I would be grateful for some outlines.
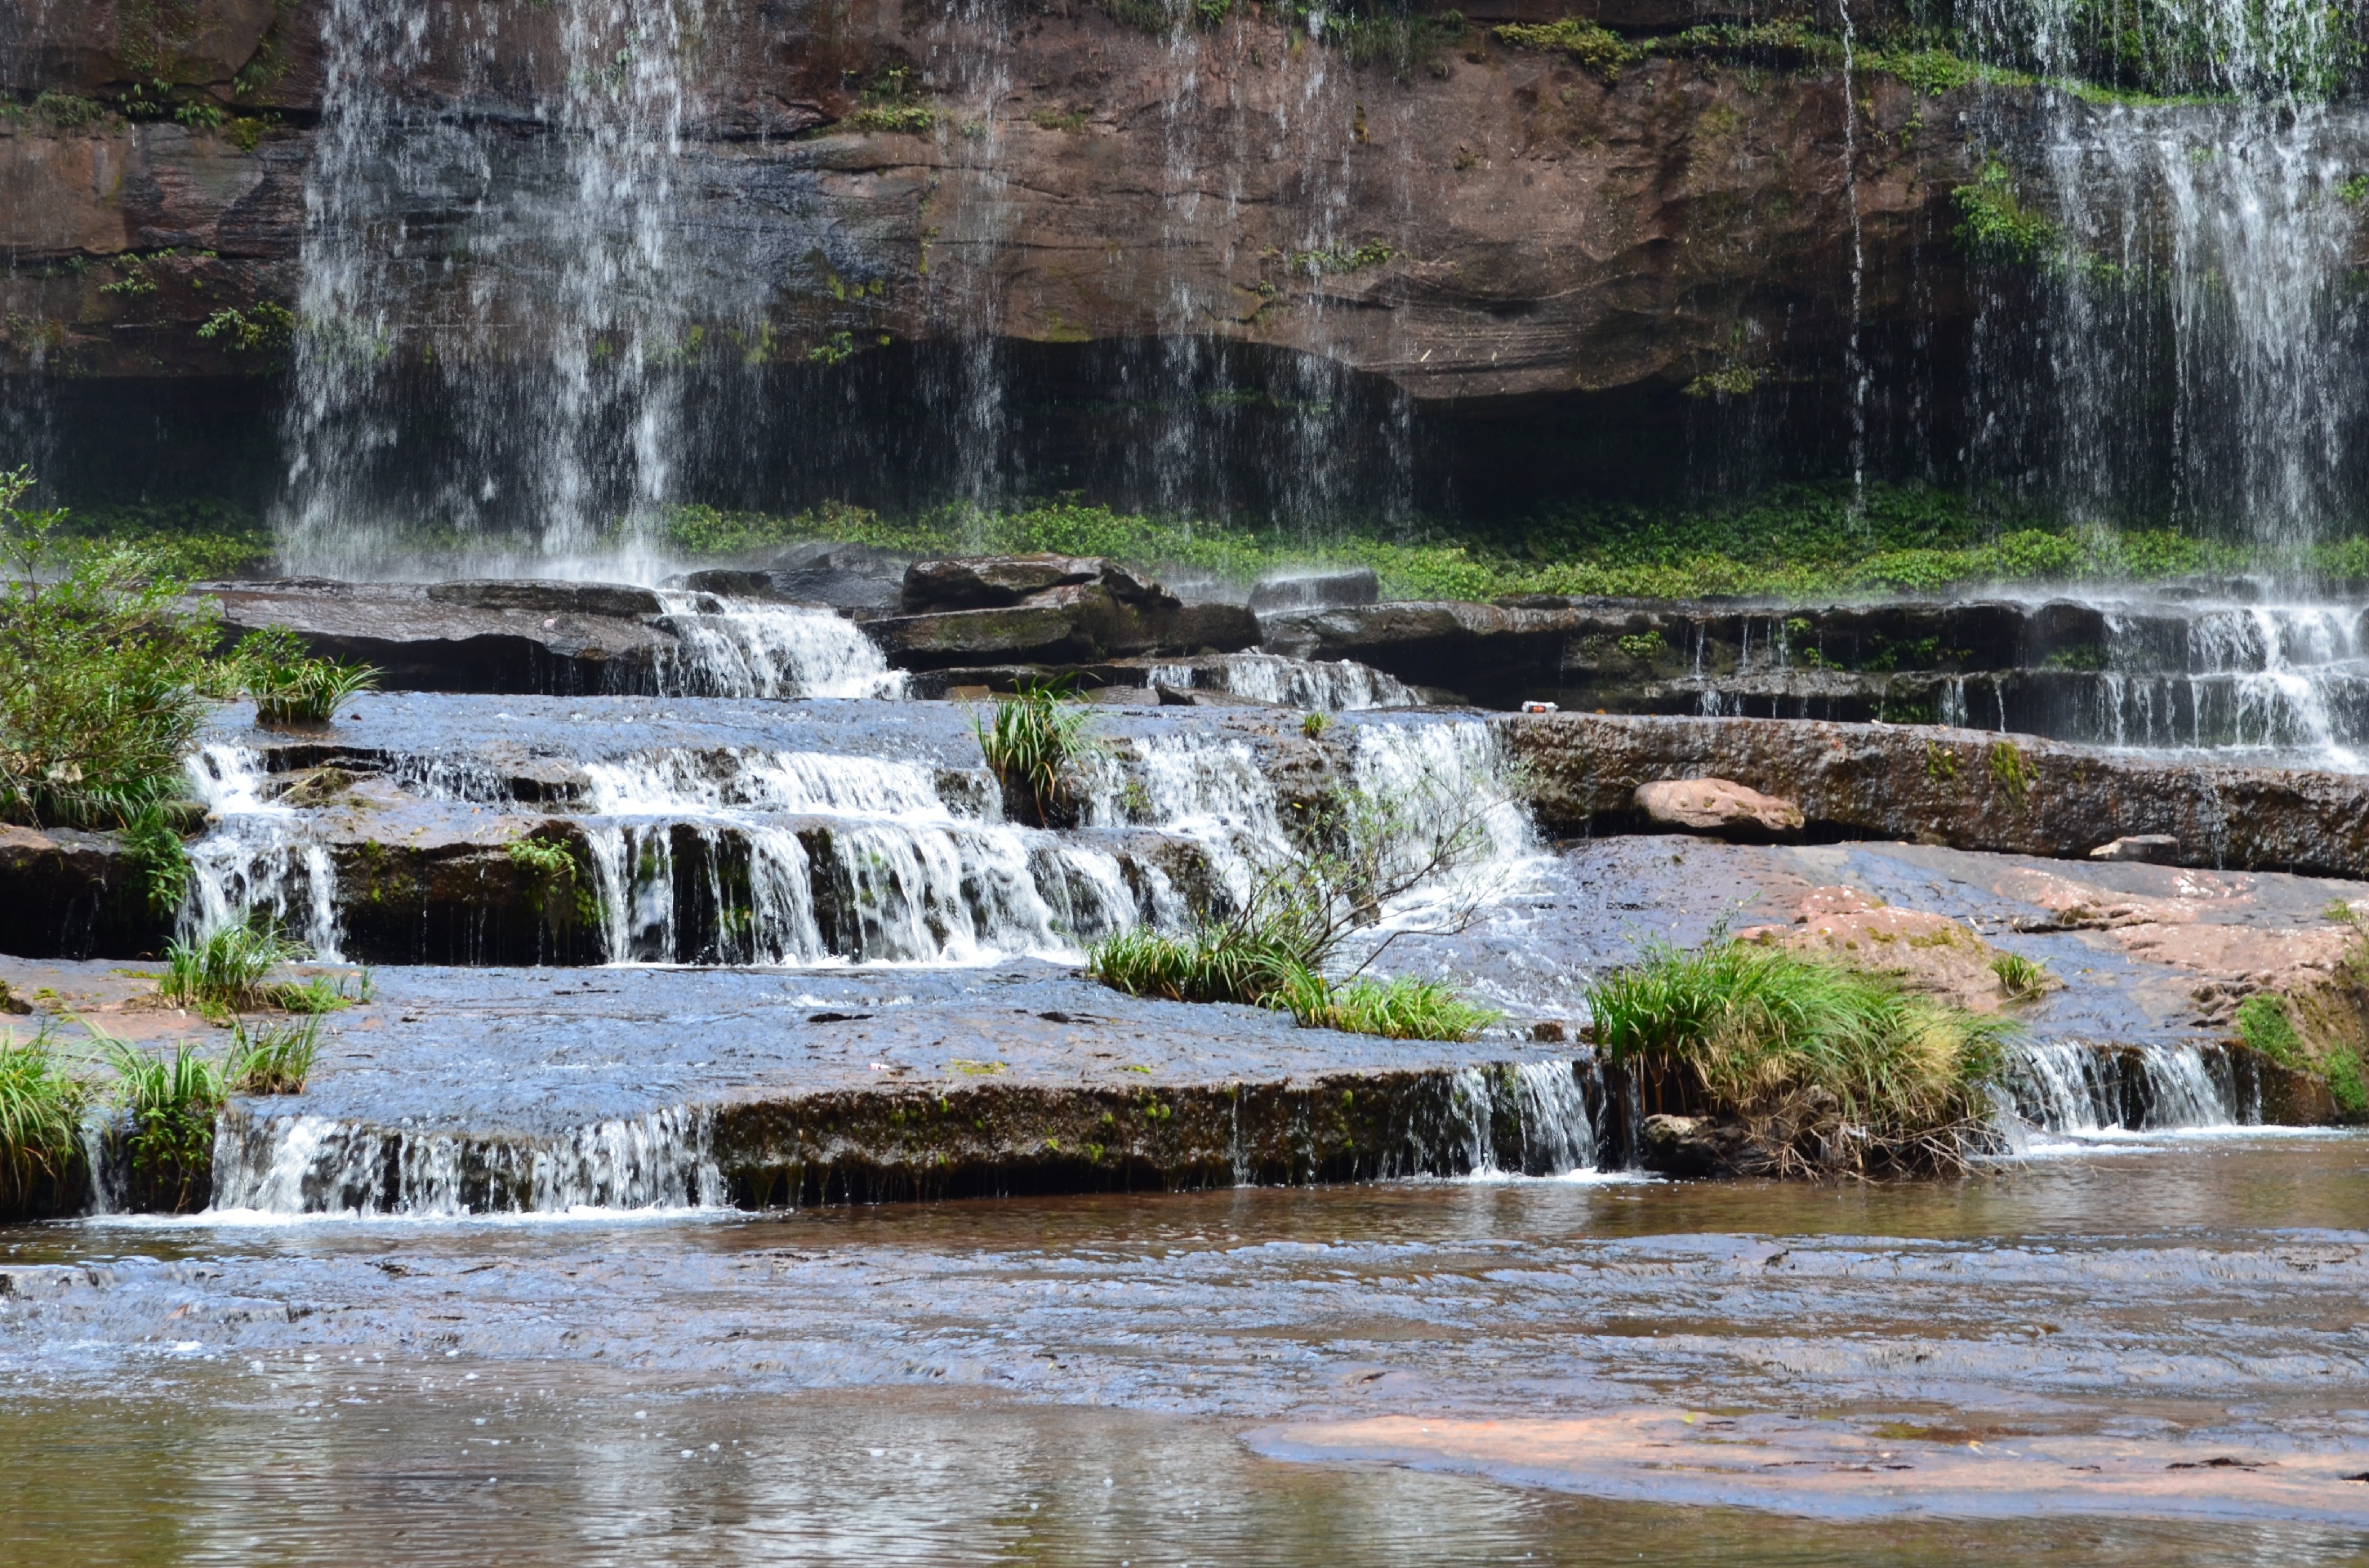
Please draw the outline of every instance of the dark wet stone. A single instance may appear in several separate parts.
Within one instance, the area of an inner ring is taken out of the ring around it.
[[[372,665],[383,690],[488,693],[633,692],[654,690],[658,660],[676,647],[674,637],[637,617],[658,605],[650,590],[580,584],[355,584],[312,579],[208,584],[199,590],[220,603],[227,640],[264,627],[283,626],[295,633],[315,655]]]
[[[34,957],[137,956],[161,951],[171,921],[149,907],[145,881],[111,834],[0,825],[0,952]]]
[[[1364,567],[1350,570],[1276,577],[1261,580],[1249,590],[1248,608],[1263,615],[1275,612],[1376,604],[1380,601],[1379,578],[1373,568]]]
[[[1732,1175],[1754,1162],[1753,1139],[1743,1126],[1710,1117],[1658,1114],[1644,1118],[1638,1155],[1642,1167],[1657,1173],[1679,1177],[1715,1177]]]
[[[1173,609],[1180,601],[1159,583],[1104,558],[1040,554],[917,561],[905,571],[898,607],[908,614],[1009,607],[1040,600],[1056,589],[1099,584],[1118,603],[1140,609]]]

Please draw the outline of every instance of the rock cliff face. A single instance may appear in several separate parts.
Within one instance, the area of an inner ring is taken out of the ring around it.
[[[1509,47],[1476,19],[1369,65],[1249,6],[1215,26],[1149,30],[1092,7],[940,9],[862,0],[708,7],[671,42],[672,71],[651,90],[647,59],[612,51],[625,131],[667,148],[662,168],[616,164],[618,225],[662,221],[678,360],[808,364],[924,339],[987,335],[1036,342],[1219,338],[1317,356],[1382,377],[1422,404],[1477,405],[1543,394],[1644,386],[1735,395],[1834,361],[1849,330],[1855,246],[1862,323],[1947,320],[1961,308],[1948,196],[1975,157],[1951,122],[1961,105],[1873,74],[1848,84],[1831,67],[1685,53],[1595,73],[1560,52]],[[537,285],[566,225],[493,248],[485,216],[561,201],[587,171],[566,149],[605,132],[582,63],[606,48],[577,7],[465,0],[431,9],[391,2],[367,29],[326,0],[15,0],[0,58],[20,108],[0,130],[0,303],[8,364],[103,378],[252,373],[279,368],[304,288],[308,181],[318,223],[362,181],[387,194],[360,219],[391,292],[362,326],[401,357],[531,350]],[[1606,13],[1624,28],[1677,28],[1698,21],[1640,5]]]

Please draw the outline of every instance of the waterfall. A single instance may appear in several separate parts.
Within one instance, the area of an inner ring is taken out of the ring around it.
[[[658,672],[660,688],[666,694],[735,697],[893,698],[903,694],[905,675],[888,669],[879,648],[851,622],[825,609],[722,600],[708,594],[661,592],[662,624],[680,639],[681,653],[663,658]]]
[[[2117,21],[2111,40],[2087,34],[2088,12],[2059,0],[1988,0],[1970,16],[1972,36],[1989,58],[2061,78],[2080,75],[2100,49],[2141,51],[2159,91],[2239,101],[2089,101],[2072,91],[2043,90],[2030,120],[2001,116],[1981,130],[1997,177],[2050,226],[1983,307],[1974,349],[1975,475],[2031,487],[2090,521],[2174,519],[2284,548],[2307,544],[2352,510],[2345,452],[2368,411],[2357,366],[2362,322],[2349,259],[2362,194],[2351,178],[2369,163],[2369,124],[2355,108],[2321,104],[2340,65],[2325,9],[2294,0],[2202,0]]]
[[[703,29],[704,0],[555,0],[519,20],[526,81],[503,74],[489,40],[424,0],[331,0],[322,7],[322,124],[305,177],[305,221],[282,550],[297,569],[361,575],[400,565],[422,521],[450,526],[463,553],[521,558],[581,554],[671,495],[680,366],[692,334],[676,253],[682,123],[692,106],[690,55]],[[410,452],[414,406],[424,395],[451,430],[460,455],[426,461]]]
[[[703,1110],[678,1107],[586,1125],[555,1137],[486,1136],[349,1123],[305,1114],[260,1118],[234,1110],[217,1125],[212,1207],[213,1211],[432,1218],[476,1214],[610,1209],[714,1208],[729,1203],[728,1186],[713,1153],[713,1115]]]
[[[2117,745],[2226,750],[2239,748],[2300,754],[2316,764],[2352,772],[2363,765],[2360,749],[2369,737],[2369,644],[2363,635],[2363,612],[2353,607],[2255,605],[2196,610],[2176,614],[2115,609],[2105,616],[2107,667],[2100,680],[2098,737]]]
[[[2051,1132],[2094,1136],[2117,1132],[2218,1127],[2260,1122],[2260,1108],[2243,1104],[2228,1055],[2192,1044],[2115,1047],[2066,1039],[2017,1042],[2010,1047],[2006,1085],[2015,1116],[2031,1126]]]
[[[1413,692],[1388,673],[1351,661],[1302,660],[1267,654],[1237,654],[1190,664],[1151,666],[1145,678],[1149,684],[1174,691],[1216,690],[1275,706],[1328,713],[1414,706],[1420,703]]]
[[[209,742],[189,757],[184,770],[196,795],[207,807],[210,830],[187,849],[192,872],[191,893],[178,918],[184,938],[200,938],[227,928],[255,924],[259,917],[303,941],[316,960],[340,960],[335,873],[326,847],[303,841],[303,818],[292,808],[263,797],[264,775],[259,759],[248,748]]]
[[[1559,1060],[1459,1070],[1452,1079],[1450,1128],[1441,1149],[1429,1152],[1428,1161],[1436,1168],[1459,1170],[1482,1180],[1510,1175],[1555,1176],[1590,1170],[1596,1164],[1598,1143],[1587,1090],[1593,1069],[1580,1062]],[[1510,1129],[1514,1140],[1509,1150],[1504,1139]]]

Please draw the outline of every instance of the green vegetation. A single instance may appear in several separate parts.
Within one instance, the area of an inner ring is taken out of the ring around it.
[[[864,132],[927,135],[934,130],[938,122],[937,110],[926,105],[886,105],[859,109],[845,121],[849,128]]]
[[[1014,694],[998,700],[990,718],[972,720],[985,762],[1002,785],[1007,811],[1041,827],[1059,825],[1074,815],[1071,768],[1093,749],[1086,732],[1094,715],[1076,700],[1072,684],[1067,679],[1022,681]]]
[[[2009,998],[2018,1001],[2035,999],[2046,991],[2052,978],[2044,964],[2013,953],[2000,952],[1992,956],[1991,967]]]
[[[338,707],[355,695],[374,686],[377,672],[369,667],[313,657],[303,640],[285,627],[269,627],[250,633],[239,642],[232,658],[242,688],[256,701],[258,721],[268,725],[322,724],[333,717]]]
[[[1304,737],[1311,740],[1321,738],[1332,723],[1330,715],[1322,712],[1312,712],[1303,715],[1300,727]]]
[[[166,916],[180,909],[188,895],[194,874],[179,829],[163,803],[145,806],[124,822],[119,838],[125,858],[142,881],[152,913]]]
[[[1339,275],[1355,273],[1387,262],[1400,253],[1378,240],[1370,240],[1351,249],[1335,248],[1296,252],[1288,259],[1291,269],[1316,275]]]
[[[2274,991],[2259,991],[2243,999],[2237,1010],[2234,1022],[2242,1043],[2289,1069],[2308,1070],[2313,1067],[2301,1037],[2294,1024],[2285,999]]]
[[[1508,774],[1490,790],[1436,782],[1387,795],[1351,787],[1326,801],[1296,808],[1289,844],[1259,868],[1250,892],[1223,918],[1207,920],[1183,936],[1135,930],[1109,937],[1090,951],[1087,972],[1121,991],[1177,1001],[1244,1003],[1290,1011],[1302,1026],[1333,1028],[1399,1038],[1469,1040],[1499,1015],[1467,1003],[1449,985],[1404,976],[1385,981],[1353,973],[1337,981],[1327,973],[1352,931],[1375,922],[1387,904],[1420,887],[1442,892],[1437,928],[1460,929],[1479,894],[1456,881],[1488,848],[1487,818],[1509,798],[1519,782]],[[1356,968],[1362,972],[1388,949],[1387,938]]]
[[[235,578],[269,569],[276,544],[259,518],[252,512],[218,502],[193,500],[161,504],[86,506],[66,513],[52,513],[52,545],[61,552],[121,550],[138,555],[155,572],[188,580]]]
[[[297,319],[290,310],[275,302],[264,301],[245,308],[227,307],[214,312],[195,330],[200,339],[220,342],[220,346],[233,352],[274,354],[286,350],[293,340]]]
[[[182,607],[183,584],[132,549],[63,549],[54,539],[57,515],[23,509],[31,477],[22,470],[0,477],[0,566],[12,580],[0,587],[0,817],[20,822],[98,827],[124,826],[177,795],[181,763],[220,677],[205,659],[215,636],[212,615]]]
[[[1974,256],[2028,265],[2056,258],[2065,246],[2062,232],[2053,222],[2023,206],[2015,192],[2009,170],[1996,159],[1986,162],[1974,181],[1956,188],[1951,196],[1963,217],[1955,236]]]
[[[1508,24],[1493,29],[1494,39],[1510,46],[1562,53],[1608,83],[1617,82],[1622,67],[1642,57],[1642,51],[1596,22],[1568,16],[1551,24]]]
[[[1979,584],[2152,581],[2254,571],[2334,580],[2369,580],[2369,538],[2351,538],[2283,555],[2170,531],[2081,529],[2007,501],[1917,486],[1871,484],[1855,498],[1847,486],[1779,486],[1747,498],[1688,505],[1590,504],[1449,534],[1386,536],[1351,527],[1315,541],[1300,532],[1127,514],[1070,498],[996,511],[950,507],[898,521],[837,502],[792,517],[680,507],[662,517],[659,542],[687,555],[728,555],[812,538],[848,541],[923,555],[1044,550],[1111,556],[1155,571],[1183,567],[1240,581],[1298,565],[1371,566],[1391,599],[1479,599],[1531,594],[1679,599],[1712,594],[1809,600],[1852,592],[1936,593]]]
[[[1696,952],[1655,945],[1634,966],[1610,973],[1590,989],[1588,1005],[1596,1045],[1611,1063],[1679,1071],[1691,1077],[1715,1115],[1743,1123],[1772,1173],[1917,1172],[1958,1170],[1989,1142],[1986,1087],[2000,1075],[2005,1024],[1906,992],[1896,979],[1722,936]]]
[[[302,1093],[315,1060],[319,1046],[320,1021],[317,1015],[280,1024],[236,1024],[222,1070],[224,1082],[231,1092],[261,1095]]]
[[[44,1193],[64,1183],[84,1160],[80,1127],[90,1092],[86,1084],[62,1068],[53,1050],[52,1035],[46,1024],[29,1040],[20,1041],[11,1030],[0,1043],[0,1212],[23,1212]]]
[[[228,925],[196,940],[176,939],[166,950],[166,972],[158,981],[158,994],[168,1002],[195,1009],[211,1020],[226,1021],[237,1013],[266,1007],[306,1014],[330,1011],[348,1003],[336,984],[319,976],[302,982],[269,980],[273,968],[308,956],[307,948],[284,937],[275,926]]]
[[[161,1059],[93,1030],[118,1072],[117,1099],[130,1124],[129,1141],[137,1207],[177,1212],[209,1197],[215,1121],[230,1092],[222,1066],[200,1056],[194,1042],[177,1042],[169,1057]]]

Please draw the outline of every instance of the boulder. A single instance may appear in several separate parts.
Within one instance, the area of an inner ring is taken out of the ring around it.
[[[1260,613],[1378,604],[1379,598],[1379,576],[1369,567],[1360,567],[1348,570],[1287,575],[1262,579],[1249,591],[1248,603],[1250,610]]]
[[[1160,653],[1229,653],[1254,645],[1259,635],[1256,618],[1243,606],[1213,603],[1184,605],[1159,584],[1101,558],[1032,555],[917,562],[906,573],[901,602],[910,612],[860,623],[896,668],[919,670],[999,664],[1079,664]]]
[[[1889,905],[1852,887],[1825,887],[1813,889],[1798,905],[1791,925],[1752,927],[1737,933],[1740,940],[1780,945],[1850,966],[1894,976],[1906,989],[1935,996],[1973,1012],[1998,1012],[2011,998],[1993,964],[1997,953],[1965,923],[1937,912]],[[2062,988],[2053,978],[2045,985]]]
[[[1666,827],[1731,837],[1767,838],[1800,832],[1805,822],[1801,807],[1792,801],[1764,794],[1727,779],[1706,777],[1656,782],[1639,786],[1634,802],[1649,821]]]
[[[1030,602],[1048,602],[1048,596],[1097,584],[1116,602],[1137,609],[1175,609],[1182,602],[1162,585],[1104,558],[1036,554],[917,561],[904,574],[899,607],[906,614],[1001,608]]]
[[[111,834],[0,824],[0,952],[25,957],[134,957],[160,952],[169,933],[170,918],[149,906],[143,876]]]

